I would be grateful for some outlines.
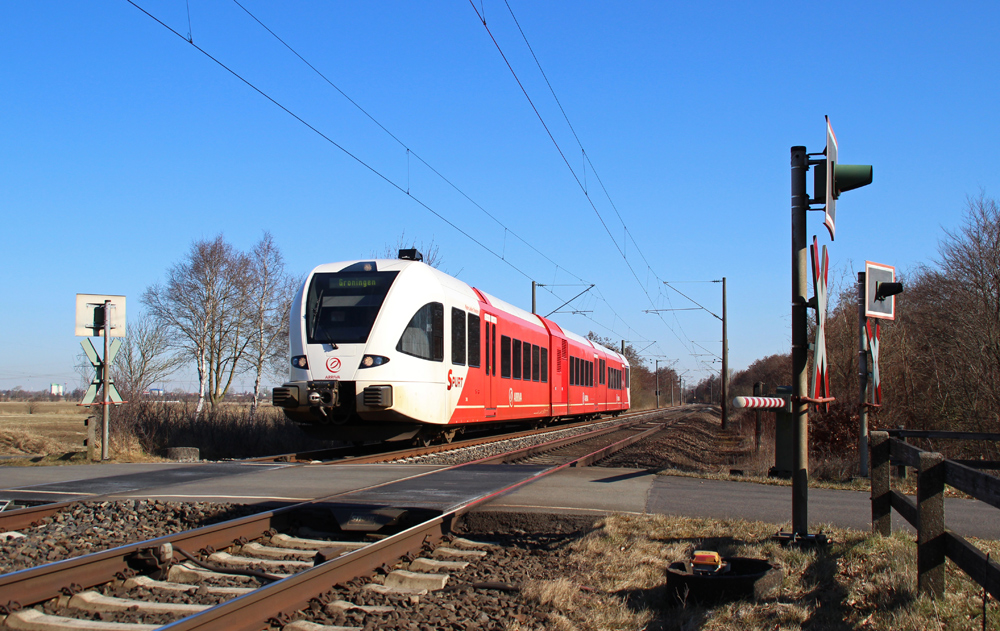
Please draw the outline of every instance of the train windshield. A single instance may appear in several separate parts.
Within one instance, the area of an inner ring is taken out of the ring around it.
[[[387,293],[399,272],[356,272],[318,273],[314,275],[309,288],[306,306],[307,343],[345,344],[366,342]]]

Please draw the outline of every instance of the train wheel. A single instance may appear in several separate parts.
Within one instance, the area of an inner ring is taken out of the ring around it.
[[[434,436],[430,434],[425,434],[421,433],[413,438],[413,445],[421,447],[427,447],[431,445],[434,439]]]
[[[458,430],[451,430],[442,433],[441,436],[445,444],[451,444],[458,432]]]

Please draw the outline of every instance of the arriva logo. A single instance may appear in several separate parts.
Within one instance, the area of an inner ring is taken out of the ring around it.
[[[341,360],[335,357],[331,357],[326,360],[326,366],[329,372],[334,373],[340,372],[341,364]]]

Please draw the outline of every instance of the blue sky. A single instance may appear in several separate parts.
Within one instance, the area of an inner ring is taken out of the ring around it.
[[[810,213],[809,233],[829,245],[833,279],[851,279],[866,259],[907,269],[934,261],[942,229],[960,226],[966,196],[999,191],[997,3],[839,3],[835,11],[819,3],[509,3],[596,171],[588,165],[503,2],[284,2],[241,1],[250,11],[405,144],[395,142],[230,0],[135,0],[139,5],[178,32],[193,42],[362,161],[366,168],[126,1],[107,2],[0,3],[0,198],[5,236],[0,254],[7,305],[0,313],[4,334],[0,386],[36,389],[53,382],[76,386],[73,309],[75,293],[126,294],[131,314],[141,310],[141,293],[183,257],[193,241],[222,233],[237,247],[248,248],[268,229],[296,275],[324,262],[367,257],[405,235],[440,247],[444,270],[514,304],[530,309],[530,279],[551,285],[539,293],[539,312],[547,313],[591,283],[597,287],[571,305],[589,313],[552,316],[570,330],[628,340],[697,379],[709,371],[697,343],[719,352],[719,321],[704,311],[645,313],[649,310],[692,306],[660,283],[727,278],[731,366],[739,370],[761,356],[790,350],[790,260],[789,147],[823,151],[828,114],[838,135],[841,162],[873,164],[874,184],[840,197],[836,242],[830,243],[819,213]],[[719,284],[676,285],[708,309],[721,313]],[[557,143],[558,151],[479,20],[478,9]],[[498,224],[409,155],[406,146],[504,224]],[[414,201],[422,202],[479,241],[478,245]],[[179,374],[176,386],[193,388],[193,378]],[[518,244],[515,233],[544,255]]]

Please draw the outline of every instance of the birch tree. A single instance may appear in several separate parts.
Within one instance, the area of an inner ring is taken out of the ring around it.
[[[196,415],[201,415],[207,396],[213,406],[225,397],[241,364],[242,354],[247,345],[245,291],[250,258],[235,250],[220,234],[216,239],[196,241],[182,261],[169,269],[165,283],[153,285],[146,290],[142,300],[160,326],[169,331],[174,347],[187,354],[195,361],[199,383],[199,394]]]
[[[284,359],[287,343],[287,318],[295,288],[293,281],[286,272],[283,258],[270,233],[266,232],[249,254],[249,271],[246,282],[245,316],[247,321],[248,342],[244,356],[247,369],[254,377],[253,394],[250,415],[254,417],[260,398],[262,380],[269,367],[280,364],[286,366],[287,362],[278,360],[279,356]]]

